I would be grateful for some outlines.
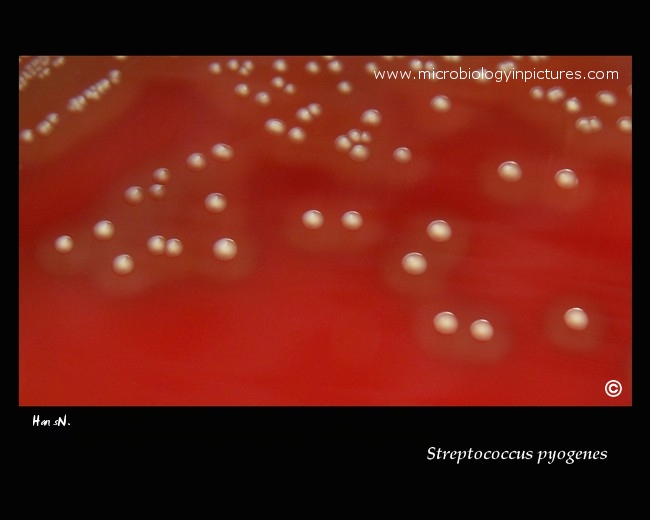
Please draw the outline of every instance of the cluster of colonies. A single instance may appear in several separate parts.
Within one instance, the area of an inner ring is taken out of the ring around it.
[[[121,72],[115,69],[108,72],[106,77],[102,78],[86,88],[83,92],[70,98],[66,107],[67,111],[71,114],[77,114],[83,112],[86,108],[89,102],[98,102],[109,92],[112,87],[119,84],[121,80]],[[32,144],[37,136],[44,137],[51,135],[60,122],[60,114],[53,112],[48,114],[39,122],[35,126],[35,130],[28,128],[23,129],[19,135],[20,141],[25,144]],[[19,78],[19,90],[26,88],[29,81],[22,76],[26,75],[30,79],[34,77],[34,72],[29,73],[31,61]],[[62,67],[65,63],[65,57],[58,57],[52,60],[52,67]],[[45,79],[49,74],[50,68],[46,67],[35,76],[41,79]],[[33,60],[40,63],[44,60],[40,60]],[[49,63],[48,59],[45,63]]]
[[[165,255],[169,257],[178,257],[183,251],[183,244],[179,238],[166,238],[160,235],[156,235],[149,238],[147,242],[147,249],[150,254],[156,256]],[[147,191],[151,200],[160,200],[166,195],[166,184],[171,180],[171,174],[167,168],[157,168],[152,175],[154,183],[150,185]],[[213,245],[213,253],[216,258],[223,261],[230,260],[237,255],[237,244],[232,238],[224,237],[215,241]],[[221,213],[227,208],[227,202],[225,196],[220,193],[210,193],[205,197],[204,204],[207,211],[213,213]],[[124,253],[116,256],[113,261],[113,270],[116,274],[123,275],[131,273],[135,266],[133,258],[128,254]],[[115,231],[113,223],[108,220],[100,220],[93,228],[93,234],[96,239],[102,241],[110,240],[113,236]],[[135,206],[140,205],[145,199],[145,190],[139,186],[131,186],[124,191],[124,199],[127,204]],[[214,158],[220,161],[227,161],[233,158],[234,152],[230,146],[219,142],[213,146],[211,151]],[[187,159],[187,165],[190,170],[199,171],[205,168],[207,163],[205,156],[200,153],[193,153]],[[55,250],[60,253],[69,253],[73,247],[73,239],[67,235],[63,235],[55,240]]]
[[[372,139],[370,131],[353,128],[334,139],[334,148],[339,152],[348,154],[351,159],[361,162],[369,158]],[[120,83],[121,72],[113,69],[107,76],[68,101],[68,112],[82,112],[88,100],[98,101],[111,86]],[[283,120],[269,117],[263,125],[269,135],[280,136],[285,135],[292,143],[303,143],[307,137],[306,131],[300,126],[289,127]],[[151,255],[179,256],[184,249],[180,239],[155,235],[148,239],[147,248]],[[153,173],[153,183],[146,190],[152,200],[163,199],[171,176],[167,168],[158,168]],[[404,272],[414,276],[423,274],[427,269],[427,259],[420,252],[409,252],[403,256],[401,263]],[[433,322],[436,331],[444,335],[454,334],[458,328],[458,320],[452,311],[442,311],[435,315]],[[224,237],[216,240],[213,245],[213,254],[219,261],[233,260],[237,253],[237,244],[232,238]],[[333,74],[340,74],[343,69],[342,63],[329,55],[322,64],[310,59],[305,65],[305,72],[316,75],[323,70]],[[49,73],[48,63],[33,59],[19,78],[19,87],[22,91],[33,77],[42,77]],[[433,220],[425,230],[430,239],[437,242],[445,242],[451,239],[452,229],[445,220]],[[575,307],[567,310],[564,316],[565,325],[574,330],[585,330],[589,321],[585,310]],[[566,98],[565,90],[556,86],[545,91],[540,87],[534,87],[529,91],[532,99],[558,103]],[[522,176],[522,169],[517,162],[508,159],[497,167],[497,175],[506,182],[517,182]],[[478,341],[489,341],[495,333],[489,320],[478,318],[470,324],[470,334]],[[311,123],[323,113],[319,103],[311,103],[295,111],[295,118],[303,124]],[[578,176],[569,168],[557,171],[554,178],[558,187],[565,189],[575,189],[578,185]],[[226,197],[220,193],[209,193],[203,202],[208,213],[222,213],[227,207]],[[302,223],[307,229],[317,230],[323,226],[324,215],[318,209],[309,209],[302,214]],[[123,253],[113,259],[113,271],[119,275],[126,275],[133,271],[135,264],[131,255]],[[339,217],[344,229],[355,231],[363,226],[363,217],[358,211],[350,210]],[[598,116],[580,117],[575,124],[577,130],[584,133],[594,133],[603,127]],[[110,240],[115,232],[113,224],[106,219],[95,223],[93,233],[96,239],[102,241]],[[225,64],[226,70],[248,77],[256,68],[250,59],[240,64],[238,60],[232,59]],[[363,112],[358,120],[367,128],[379,127],[383,119],[379,110],[372,108]],[[217,161],[231,161],[234,156],[233,148],[223,142],[213,145],[210,154]],[[207,167],[207,158],[203,153],[195,152],[186,157],[186,166],[190,171],[199,172]],[[146,191],[141,186],[130,186],[124,193],[124,200],[131,205],[142,204]],[[49,135],[60,118],[53,112],[37,125],[36,132],[43,136]],[[281,75],[271,79],[271,86],[287,95],[296,94],[296,84],[286,82]],[[447,112],[452,108],[448,96],[437,95],[430,100],[430,108],[438,112]],[[73,239],[65,234],[57,238],[53,244],[58,253],[69,253],[73,248]],[[412,160],[412,154],[408,147],[399,147],[393,151],[392,157],[397,163],[404,164]],[[618,99],[612,92],[602,91],[597,94],[598,102],[607,107],[616,105]],[[271,105],[271,93],[259,90],[252,98],[259,106]],[[573,97],[564,101],[564,109],[570,113],[581,112],[581,101]],[[234,90],[235,95],[243,98],[251,96],[251,89],[247,83],[239,83]],[[409,64],[411,70],[431,69],[435,64],[414,59]],[[619,118],[617,125],[622,132],[631,133],[631,117]],[[351,94],[354,86],[348,81],[342,80],[336,87],[340,94]],[[271,66],[280,74],[289,70],[286,61],[278,58]],[[34,131],[25,128],[20,135],[21,142],[28,143],[34,142]],[[220,63],[214,62],[207,67],[211,75],[220,75],[224,70]],[[376,63],[370,62],[365,65],[366,73],[371,74],[379,69]],[[515,68],[515,61],[508,61],[499,65],[502,70]],[[62,57],[51,61],[52,66],[57,67],[65,63]],[[453,62],[460,62],[460,57],[449,56],[442,59]],[[631,85],[627,91],[631,97]],[[122,61],[126,57],[115,57]]]
[[[565,90],[561,87],[552,87],[545,92],[542,87],[537,86],[532,88],[529,93],[532,99],[539,101],[546,99],[550,103],[556,104],[564,100],[563,106],[567,113],[579,113],[582,109],[582,102],[576,97],[571,97],[567,99]],[[587,134],[594,133],[602,130],[603,124],[601,120],[598,116],[593,115],[591,116],[581,116],[575,122],[575,128],[582,133]],[[617,105],[618,99],[616,95],[609,91],[599,91],[596,95],[596,99],[601,106],[608,107],[613,107]],[[616,122],[617,128],[624,133],[631,133],[632,129],[632,121],[630,116],[622,116]],[[632,94],[631,84],[627,90],[630,98]]]

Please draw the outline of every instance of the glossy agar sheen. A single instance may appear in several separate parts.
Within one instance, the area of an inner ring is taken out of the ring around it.
[[[19,57],[19,403],[26,406],[416,405],[421,406],[628,406],[632,403],[631,57],[452,56],[353,56]],[[419,72],[463,69],[477,71],[618,71],[618,78],[573,80],[417,79]],[[624,391],[613,399],[603,389],[606,381],[618,380]],[[381,79],[377,73],[410,72],[412,79]]]

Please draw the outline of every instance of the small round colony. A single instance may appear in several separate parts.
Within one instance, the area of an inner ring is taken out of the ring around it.
[[[361,131],[357,129],[351,129],[350,131],[349,129],[347,136],[350,140],[353,143],[357,144],[361,142]]]
[[[617,98],[615,94],[609,91],[601,91],[597,93],[596,97],[599,103],[605,106],[609,106],[609,107],[617,105]]]
[[[451,107],[451,103],[447,96],[441,95],[433,97],[430,103],[431,107],[436,111],[441,112],[445,112],[449,111]]]
[[[576,97],[572,97],[572,98],[567,99],[564,104],[565,110],[570,113],[576,113],[580,111],[582,107],[580,102]]]
[[[131,273],[134,267],[134,262],[131,256],[127,254],[120,254],[114,258],[113,263],[113,270],[116,274],[121,275],[125,275]]]
[[[165,250],[165,237],[158,235],[149,238],[147,242],[147,248],[150,254],[157,256],[164,254]]]
[[[402,266],[405,272],[412,275],[418,275],[422,274],[426,271],[427,267],[427,262],[423,255],[419,253],[415,252],[411,252],[404,256],[402,260]]]
[[[212,213],[219,213],[225,210],[227,206],[227,201],[223,194],[219,193],[211,193],[205,198],[204,203],[207,210]]]
[[[111,221],[106,220],[102,220],[97,222],[93,228],[93,235],[97,240],[106,241],[110,239],[114,236],[114,226]]]
[[[349,230],[356,230],[360,228],[363,224],[363,220],[361,214],[356,211],[348,211],[342,215],[341,220],[343,227]]]
[[[214,158],[219,161],[227,161],[231,160],[234,156],[234,151],[231,146],[223,143],[219,143],[214,145],[211,149],[211,153]]]
[[[320,71],[320,67],[317,62],[313,61],[310,61],[306,63],[305,68],[306,72],[313,75],[318,74]]]
[[[149,195],[152,200],[160,200],[164,197],[166,193],[166,189],[164,185],[160,184],[152,184],[148,190]]]
[[[408,148],[404,147],[400,147],[395,150],[393,154],[393,158],[399,163],[408,163],[412,158],[412,153]]]
[[[342,63],[338,60],[332,60],[334,61],[330,61],[327,65],[327,68],[329,72],[337,74],[343,71],[343,67]]]
[[[337,150],[341,152],[349,152],[353,145],[351,141],[348,136],[344,135],[339,135],[336,139],[334,144]]]
[[[557,185],[561,188],[566,189],[570,189],[575,188],[578,184],[578,179],[576,175],[573,170],[567,169],[563,169],[556,172],[555,177],[555,181]]]
[[[314,117],[319,117],[322,113],[322,108],[320,104],[316,103],[309,103],[307,107],[308,112]]]
[[[280,72],[285,72],[288,70],[288,66],[285,60],[283,59],[278,59],[273,62],[272,67],[275,71]]]
[[[174,238],[168,239],[165,243],[165,248],[164,252],[166,256],[171,257],[176,257],[180,255],[183,251],[183,247],[182,243],[179,239]]]
[[[193,153],[188,156],[187,160],[187,164],[188,168],[194,171],[200,171],[205,168],[207,163],[204,155],[200,153]]]
[[[470,332],[473,338],[478,341],[488,341],[492,338],[494,333],[493,328],[491,324],[488,320],[484,319],[480,319],[473,322],[470,327]]]
[[[309,229],[316,229],[320,228],[323,224],[324,220],[323,216],[320,211],[316,210],[307,210],[302,216],[302,221],[305,227]]]
[[[285,84],[285,80],[280,76],[275,76],[277,77],[272,78],[270,83],[273,87],[277,89],[281,89],[283,88]]]
[[[59,124],[60,118],[59,114],[55,113],[51,113],[46,116],[46,120],[52,124],[53,125]]]
[[[446,221],[442,220],[435,220],[430,223],[427,228],[427,233],[429,237],[433,240],[437,242],[444,242],[450,239],[452,232],[450,225]]]
[[[287,136],[290,141],[297,144],[304,142],[306,138],[306,134],[305,130],[299,127],[293,127],[288,131]]]
[[[348,155],[354,160],[358,162],[362,162],[368,159],[370,153],[368,148],[364,145],[360,144],[355,145],[349,150]]]
[[[565,312],[564,317],[565,324],[570,328],[574,330],[584,330],[588,326],[589,320],[587,315],[585,311],[580,308],[576,307],[570,309]]]
[[[247,84],[242,83],[237,85],[234,90],[235,94],[239,97],[247,97],[250,93],[250,89]]]
[[[458,322],[456,317],[453,313],[446,311],[438,313],[433,320],[434,326],[437,331],[442,334],[449,335],[455,333],[458,327]]]
[[[55,240],[54,246],[56,251],[60,253],[69,253],[72,249],[74,244],[72,238],[67,235],[62,235]]]
[[[348,81],[342,81],[337,84],[337,89],[339,93],[344,94],[351,94],[353,90],[352,84]]]
[[[230,260],[236,256],[237,252],[237,245],[233,239],[227,238],[223,238],[216,241],[213,246],[213,252],[216,258],[223,261]]]
[[[538,101],[544,98],[544,91],[542,87],[533,87],[529,92],[530,97],[535,100]]]
[[[20,134],[20,139],[23,143],[28,144],[30,144],[34,142],[35,136],[34,132],[30,129],[24,129]]]
[[[171,177],[169,170],[165,168],[159,168],[154,171],[152,176],[154,181],[159,184],[164,184],[168,183]]]
[[[39,123],[36,127],[36,132],[40,135],[44,137],[48,136],[53,132],[54,128],[54,127],[49,121],[45,120]]]
[[[498,173],[501,179],[507,182],[514,182],[520,179],[522,175],[522,170],[518,163],[514,161],[505,161],[499,165],[498,169]]]
[[[313,121],[313,116],[310,112],[306,107],[301,107],[296,111],[295,116],[298,120],[303,122],[306,123]]]
[[[144,193],[142,188],[138,186],[133,186],[125,190],[124,197],[126,202],[131,205],[137,205],[142,203],[144,199]]]
[[[254,98],[256,103],[261,106],[266,106],[270,105],[271,101],[271,97],[269,93],[268,93],[264,91],[257,93]]]
[[[265,124],[265,128],[268,133],[272,135],[281,135],[285,133],[286,129],[286,125],[282,120],[276,119],[268,119]]]
[[[364,125],[376,127],[380,124],[382,119],[379,111],[375,109],[370,109],[365,111],[362,115],[360,119]]]
[[[618,119],[616,124],[620,131],[624,133],[630,133],[632,130],[632,121],[630,117],[625,116]]]

